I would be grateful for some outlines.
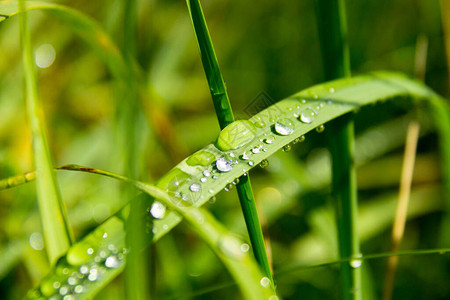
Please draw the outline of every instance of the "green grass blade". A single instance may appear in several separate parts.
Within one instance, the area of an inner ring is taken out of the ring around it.
[[[22,13],[20,19],[20,30],[23,53],[26,103],[31,126],[33,147],[34,162],[37,175],[37,180],[36,185],[42,225],[46,249],[50,263],[54,264],[58,258],[62,256],[70,246],[72,242],[72,236],[67,219],[65,209],[58,186],[55,173],[53,169],[53,161],[48,144],[46,133],[45,120],[44,114],[41,102],[39,98],[37,82],[31,45],[31,40],[27,22],[27,17],[26,13]],[[19,9],[23,10],[23,6]]]
[[[332,159],[332,193],[335,201],[339,243],[339,257],[360,257],[359,239],[357,229],[357,195],[356,172],[354,161],[354,123],[351,115],[337,120],[328,134],[330,142],[330,151]],[[347,36],[345,5],[344,0],[316,0],[316,9],[326,81],[343,77],[350,77],[350,59]],[[343,299],[362,299],[362,288],[361,269],[345,262],[341,265],[342,287]]]
[[[187,4],[196,35],[202,62],[207,79],[220,127],[222,129],[233,122],[234,118],[228,96],[223,78],[219,66],[204,16],[199,0],[187,0]]]
[[[203,65],[207,79],[219,124],[221,129],[223,129],[234,121],[234,118],[224,82],[215,53],[204,15],[199,0],[186,0],[197,39]],[[264,272],[270,279],[272,287],[274,285],[261,227],[257,212],[256,205],[250,181],[249,176],[244,176],[239,179],[237,186],[237,190],[245,221],[255,257]]]

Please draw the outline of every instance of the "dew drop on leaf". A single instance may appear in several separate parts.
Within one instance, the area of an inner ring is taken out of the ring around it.
[[[267,277],[263,277],[260,281],[260,285],[265,288],[269,287],[270,285],[270,279]]]
[[[242,147],[248,144],[253,141],[256,136],[257,127],[251,122],[247,120],[239,120],[230,124],[221,131],[218,138],[217,143],[218,148],[223,151],[227,151],[237,149]]]
[[[150,209],[150,214],[156,219],[163,219],[165,215],[166,211],[166,207],[160,202],[158,201],[154,201]]]
[[[308,124],[313,122],[316,115],[315,111],[314,110],[310,108],[307,108],[301,112],[300,117],[300,121]]]
[[[233,167],[232,166],[226,159],[222,157],[222,158],[217,159],[216,164],[217,169],[222,172],[227,172],[231,171]]]
[[[290,149],[292,149],[290,144],[286,144],[288,145],[283,146],[282,150],[285,152],[288,152],[292,150]]]
[[[121,263],[117,257],[118,256],[113,255],[108,257],[107,258],[105,261],[105,266],[108,268],[118,268],[121,264]]]
[[[292,134],[294,131],[294,125],[291,121],[291,120],[285,118],[285,119],[278,120],[274,125],[274,128],[275,132],[281,135],[286,136]]]
[[[250,159],[250,155],[252,154],[245,152],[239,157],[244,160],[248,160]]]
[[[195,192],[199,192],[201,189],[201,185],[197,183],[193,183],[195,184],[191,184],[189,188],[191,190],[189,191]]]
[[[269,166],[269,161],[266,159],[265,159],[261,161],[259,165],[261,168],[265,168]]]
[[[321,133],[325,130],[325,126],[323,124],[321,125],[316,128],[316,131],[319,133]]]

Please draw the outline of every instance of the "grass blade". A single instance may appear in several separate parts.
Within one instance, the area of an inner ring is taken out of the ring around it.
[[[223,129],[233,122],[234,118],[225,85],[215,53],[204,15],[199,0],[186,0],[197,39],[203,65],[207,79],[219,124],[221,129]],[[262,230],[259,219],[249,176],[247,175],[240,178],[237,186],[237,190],[244,217],[253,251],[257,261],[266,275],[270,280],[273,287],[274,285],[266,250]]]
[[[26,101],[28,113],[28,117],[30,121],[32,134],[34,162],[37,175],[37,180],[36,185],[41,219],[47,254],[50,262],[52,264],[67,251],[71,244],[73,239],[67,219],[65,209],[58,186],[55,173],[53,169],[53,161],[48,144],[46,133],[45,121],[42,105],[39,98],[36,75],[34,68],[30,34],[28,27],[26,14],[25,12],[20,15],[20,30],[23,53],[23,60],[24,64]],[[22,0],[20,10],[24,10],[23,2]]]
[[[332,193],[335,200],[339,242],[339,257],[351,257],[356,258],[360,256],[359,241],[357,229],[357,197],[356,170],[354,164],[354,123],[351,115],[340,119],[334,124],[330,133],[330,149],[332,160]],[[350,58],[347,39],[345,4],[343,0],[317,0],[316,4],[322,53],[326,80],[344,77],[350,77]],[[341,266],[343,299],[362,299],[362,288],[361,269],[345,262]]]

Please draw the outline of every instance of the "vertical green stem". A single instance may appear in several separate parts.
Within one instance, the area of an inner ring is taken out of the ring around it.
[[[215,53],[211,39],[199,0],[186,0],[195,32],[201,56],[202,62],[209,86],[220,128],[222,129],[234,121],[234,118],[224,82]],[[255,257],[263,272],[271,281],[272,288],[274,285],[273,280],[265,247],[263,234],[259,220],[249,175],[241,177],[237,186],[237,190],[241,206]]]
[[[125,162],[125,175],[130,178],[135,178],[139,177],[140,173],[137,167],[136,158],[139,157],[137,149],[137,139],[138,129],[136,119],[139,113],[139,99],[138,86],[136,82],[137,75],[135,71],[134,63],[136,55],[137,21],[137,0],[123,0],[124,13],[123,24],[123,52],[127,68],[128,77],[125,80],[125,87],[122,92],[124,96],[119,100],[122,102],[119,106],[119,117],[122,121],[121,126],[121,131],[122,151]],[[144,212],[150,200],[146,196],[146,199],[130,202],[130,213],[127,220],[126,229],[126,243],[130,250],[130,253],[127,258],[125,285],[127,299],[150,299],[150,291],[149,287],[150,277],[149,266],[150,268],[148,251],[141,251],[144,247],[147,238],[144,231],[145,225],[145,221],[142,212]],[[124,191],[125,197],[133,197],[133,190],[127,185]]]
[[[357,229],[357,196],[356,175],[354,163],[354,124],[351,116],[347,115],[337,120],[330,131],[330,148],[332,159],[332,193],[335,200],[339,245],[339,254],[341,258],[353,258],[357,259],[360,255],[359,240]],[[318,23],[324,67],[325,76],[327,80],[350,76],[350,60],[347,37],[345,5],[343,0],[316,0],[317,19]],[[341,266],[343,299],[362,299],[361,280],[361,270],[358,263],[343,263]]]
[[[68,223],[64,206],[58,186],[56,176],[53,167],[53,160],[49,149],[46,132],[43,109],[39,96],[31,44],[30,32],[28,27],[24,1],[19,1],[19,9],[22,13],[19,15],[20,21],[20,32],[23,54],[23,59],[25,79],[26,102],[32,135],[34,162],[37,175],[36,181],[37,193],[44,238],[50,263],[54,264],[60,256],[64,254],[73,242],[73,238]]]

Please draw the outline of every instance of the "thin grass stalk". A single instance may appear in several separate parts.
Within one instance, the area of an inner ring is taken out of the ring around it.
[[[359,257],[361,256],[357,228],[357,195],[356,172],[354,162],[354,123],[351,115],[346,115],[335,122],[329,133],[330,139],[330,149],[332,160],[332,193],[334,198],[338,232],[339,254],[340,258],[353,258],[355,263],[341,263],[342,288],[343,299],[362,299],[362,281]],[[342,77],[350,77],[350,59],[347,36],[345,5],[344,0],[316,0],[316,9],[326,81]]]
[[[126,177],[133,178],[139,178],[139,172],[135,158],[139,157],[138,152],[137,139],[138,129],[136,125],[136,117],[139,113],[138,105],[139,101],[138,87],[135,83],[137,76],[134,66],[136,54],[137,22],[137,0],[123,0],[124,15],[123,20],[123,53],[129,75],[128,75],[125,83],[123,102],[119,106],[119,117],[123,122],[119,125],[123,126],[121,139],[122,143],[122,151],[125,163],[125,171]],[[146,201],[131,201],[130,206],[130,212],[126,224],[126,242],[127,246],[130,250],[127,260],[127,264],[125,270],[125,291],[128,299],[150,299],[150,291],[149,284],[151,276],[150,273],[150,255],[145,251],[141,251],[144,247],[147,237],[144,231],[145,225],[145,221],[141,212],[145,211],[147,205]],[[133,197],[133,190],[129,185],[125,185],[123,192],[125,197],[129,198]]]
[[[48,144],[44,114],[38,91],[37,81],[32,51],[30,32],[28,25],[24,1],[19,1],[20,21],[20,34],[22,46],[23,61],[25,78],[25,90],[26,104],[32,133],[33,155],[35,167],[37,175],[36,181],[37,193],[44,238],[47,252],[49,260],[52,265],[68,250],[73,241],[73,236],[70,230],[65,209],[58,186],[56,175],[53,168],[53,161]]]
[[[213,46],[201,5],[199,0],[187,0],[188,7],[198,44],[204,69],[208,82],[220,128],[223,129],[234,121],[232,110],[224,82]],[[254,255],[264,274],[270,279],[273,288],[274,285],[266,250],[262,230],[258,216],[256,205],[248,173],[247,176],[241,176],[237,185],[237,190],[248,232]]]
[[[414,166],[416,157],[418,140],[419,138],[420,124],[417,120],[413,120],[409,123],[406,135],[406,139],[400,184],[399,195],[392,233],[391,253],[398,251],[404,232],[408,210],[414,170]],[[428,38],[423,35],[419,35],[416,42],[415,65],[415,76],[423,82],[425,78],[428,47]],[[384,300],[390,300],[394,289],[395,275],[397,269],[399,258],[398,256],[388,257],[386,273],[384,280],[384,288],[382,298]]]

